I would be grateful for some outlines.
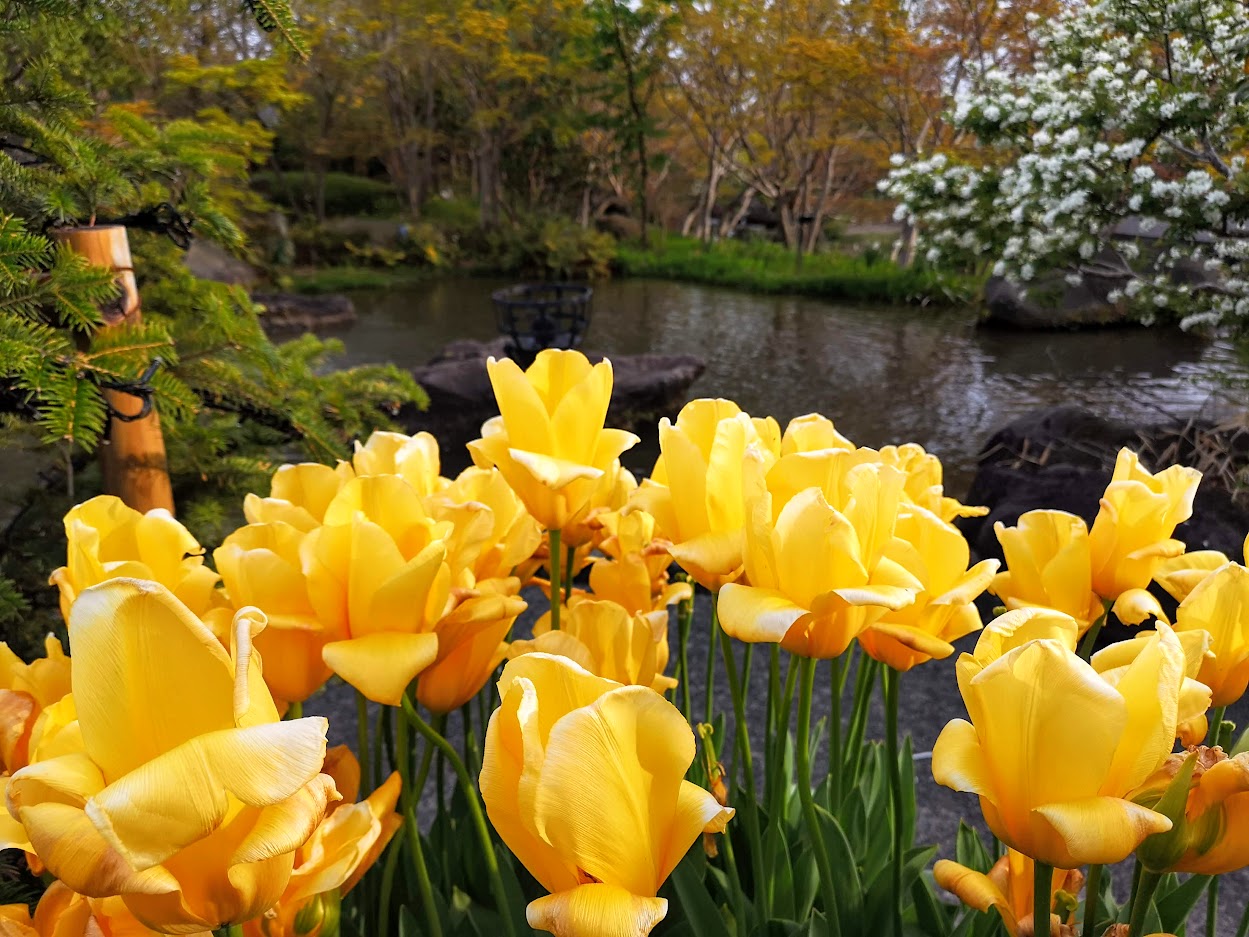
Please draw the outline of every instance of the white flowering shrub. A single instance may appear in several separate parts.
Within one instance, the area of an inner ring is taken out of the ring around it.
[[[899,202],[896,217],[918,226],[922,254],[935,263],[994,262],[994,273],[1026,285],[1044,271],[1062,271],[1070,284],[1092,275],[1112,281],[1110,300],[1126,304],[1148,322],[1166,310],[1185,325],[1229,325],[1249,331],[1249,95],[1244,93],[1249,42],[1249,9],[1242,0],[1094,0],[1037,26],[1042,49],[1031,74],[1013,75],[993,70],[981,76],[976,92],[959,102],[950,118],[975,143],[969,160],[939,154],[909,162],[897,158],[880,188]],[[1113,236],[1127,221],[1146,238]]]

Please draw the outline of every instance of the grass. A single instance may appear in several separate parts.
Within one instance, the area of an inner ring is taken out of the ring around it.
[[[335,266],[298,271],[290,276],[290,286],[295,292],[307,294],[321,294],[358,290],[379,289],[412,286],[427,281],[438,273],[431,268],[406,266],[382,267]]]
[[[846,301],[953,305],[969,303],[978,292],[979,283],[972,278],[944,273],[917,265],[906,269],[866,249],[861,256],[823,251],[804,256],[801,270],[797,269],[793,252],[776,243],[728,241],[708,246],[694,239],[669,236],[646,251],[634,244],[620,244],[615,266],[622,275],[689,281],[765,293],[792,293]]]

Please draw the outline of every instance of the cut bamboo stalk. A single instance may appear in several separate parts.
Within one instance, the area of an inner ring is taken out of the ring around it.
[[[145,417],[129,422],[110,417],[108,437],[100,446],[100,459],[105,492],[117,496],[129,506],[143,512],[157,507],[173,511],[174,505],[165,447],[158,415],[153,408]],[[107,267],[115,271],[120,292],[118,298],[101,309],[106,329],[141,322],[141,307],[125,226],[104,225],[95,227],[60,229],[53,235],[93,265]],[[104,396],[113,411],[125,415],[136,415],[143,405],[139,398],[116,390],[104,389]]]

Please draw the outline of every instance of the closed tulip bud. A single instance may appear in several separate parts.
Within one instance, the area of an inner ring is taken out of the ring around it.
[[[499,682],[501,701],[488,726],[480,784],[487,812],[502,840],[549,894],[530,903],[526,914],[530,926],[566,937],[645,936],[666,916],[667,900],[656,896],[659,888],[703,831],[722,831],[734,810],[719,805],[710,793],[683,779],[695,755],[694,735],[681,713],[661,696],[642,686],[624,686],[592,675],[565,658],[529,653],[508,663]]]
[[[1191,517],[1193,500],[1202,475],[1197,470],[1176,465],[1154,475],[1143,468],[1136,454],[1126,448],[1119,451],[1111,482],[1102,497],[1099,511],[1089,535],[1093,590],[1105,599],[1113,600],[1128,589],[1145,588],[1153,578],[1160,563],[1183,552],[1185,546],[1172,538],[1176,526]]]
[[[674,424],[665,418],[659,424],[660,456],[651,475],[631,497],[630,504],[654,516],[659,534],[671,544],[669,551],[678,564],[703,586],[714,591],[740,577],[743,563],[743,532],[747,519],[745,496],[751,471],[747,463],[757,462],[758,478],[776,461],[779,451],[779,433],[774,419],[752,419],[730,400],[701,398],[684,405]]]
[[[310,533],[300,547],[310,601],[327,632],[344,636],[323,646],[322,659],[328,667],[372,701],[397,706],[408,684],[438,656],[438,640],[432,628],[450,606],[450,572],[442,538],[451,525],[437,523],[427,514],[419,496],[404,479],[393,475],[359,477],[346,484],[325,511],[325,524]]]
[[[410,436],[394,432],[374,431],[364,445],[356,441],[352,464],[356,476],[387,474],[401,475],[423,498],[435,494],[448,484],[448,480],[440,476],[440,449],[436,438],[428,432],[421,432]]]
[[[936,883],[954,895],[964,904],[982,913],[997,911],[1010,937],[1034,933],[1034,861],[1026,856],[1010,848],[998,859],[986,875],[949,860],[940,860],[934,865],[933,873]],[[1051,893],[1052,897],[1051,909],[1061,912],[1050,923],[1059,925],[1058,934],[1074,934],[1074,897],[1083,889],[1084,877],[1079,870],[1053,869],[1052,874]]]
[[[299,551],[306,534],[285,522],[247,525],[230,534],[214,553],[214,562],[221,574],[232,609],[216,610],[210,623],[220,635],[222,624],[228,626],[234,610],[251,605],[263,609],[269,624],[255,639],[255,647],[262,653],[264,678],[275,700],[285,703],[305,701],[324,684],[332,672],[322,661],[322,647],[340,635],[323,627],[310,600]]]
[[[1092,587],[1091,558],[1087,526],[1081,518],[1061,511],[1037,510],[1021,514],[1016,527],[1007,527],[999,521],[994,529],[1003,550],[1006,567],[990,584],[989,591],[1001,598],[1007,608],[1040,607],[1051,608],[1070,616],[1079,622],[1081,634],[1103,615],[1103,602]]]
[[[662,674],[668,660],[667,615],[631,613],[616,602],[584,598],[573,602],[562,613],[560,631],[551,631],[549,612],[534,625],[534,639],[513,641],[507,655],[513,659],[525,653],[542,652],[568,657],[593,674],[622,684],[647,686],[661,693],[676,686],[676,681]]]
[[[250,524],[285,522],[303,531],[310,531],[321,524],[326,510],[341,489],[354,475],[351,465],[341,461],[335,468],[318,463],[302,463],[281,466],[274,474],[269,497],[265,498],[249,493],[244,500],[244,515]]]
[[[982,627],[980,614],[974,603],[992,579],[998,565],[997,560],[986,560],[969,569],[969,548],[963,535],[954,527],[928,511],[913,506],[903,511],[898,520],[894,539],[885,551],[923,585],[913,604],[886,613],[859,635],[859,643],[866,653],[896,670],[905,671],[927,660],[947,658],[954,650],[952,642]]]
[[[1165,762],[1174,746],[1185,663],[1184,650],[1170,629],[1163,627],[1112,686],[1058,639],[1029,640],[983,667],[965,654],[957,669],[959,688],[972,721],[952,720],[942,731],[933,749],[934,780],[945,786],[978,794],[987,825],[1002,842],[1035,860],[1059,868],[1119,862],[1134,851],[1147,836],[1171,829],[1171,820],[1130,800],[1128,795]]]
[[[827,659],[842,654],[856,637],[890,611],[910,605],[924,585],[899,564],[880,554],[891,538],[896,509],[896,489],[891,501],[887,487],[876,484],[880,479],[869,479],[874,483],[862,487],[862,496],[847,508],[864,525],[862,538],[852,517],[832,509],[820,488],[806,489],[787,503],[774,523],[768,494],[756,501],[746,536],[745,570],[749,585],[729,584],[719,591],[718,608],[720,623],[726,632],[742,641],[779,643],[794,655]],[[874,476],[878,466],[861,466]],[[900,481],[893,469],[880,470]]]
[[[82,593],[71,612],[72,678],[83,749],[36,762],[15,773],[8,783],[7,804],[49,872],[76,892],[89,897],[120,896],[131,912],[148,926],[167,933],[195,933],[251,919],[273,904],[287,886],[296,852],[319,823],[329,802],[338,797],[332,779],[319,773],[325,757],[326,719],[311,718],[280,722],[251,647],[252,636],[263,626],[263,616],[253,609],[237,615],[229,650],[161,585],[122,579],[107,582]]]
[[[8,648],[6,643],[0,642],[0,774],[12,773],[27,764],[31,732],[42,712],[70,692],[70,660],[65,654],[58,638],[50,634],[45,637],[46,656],[27,665]]]
[[[1175,628],[1177,632],[1204,631],[1210,634],[1209,655],[1204,658],[1196,679],[1211,689],[1213,706],[1222,707],[1234,703],[1243,696],[1249,681],[1249,616],[1245,613],[1249,605],[1249,569],[1238,564],[1230,563],[1207,575],[1190,593],[1177,610]]]
[[[581,352],[550,349],[540,352],[526,372],[510,359],[488,359],[487,367],[501,415],[484,423],[481,438],[468,444],[474,461],[480,467],[496,466],[535,518],[546,529],[562,529],[578,520],[588,506],[598,483],[625,450],[638,443],[638,437],[622,430],[603,428],[614,382],[611,364],[607,359],[593,365]]]
[[[217,575],[203,563],[204,550],[191,534],[164,509],[155,509],[142,513],[127,506],[117,497],[102,495],[74,507],[65,515],[64,526],[68,542],[67,565],[54,571],[49,581],[59,588],[61,614],[67,622],[75,599],[86,588],[113,578],[134,578],[158,582],[167,588],[196,615],[202,616],[218,603],[216,592]]]

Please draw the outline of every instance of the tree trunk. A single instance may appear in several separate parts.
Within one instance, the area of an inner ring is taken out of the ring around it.
[[[747,216],[752,205],[756,192],[754,188],[748,187],[743,192],[732,215],[723,217],[721,222],[719,235],[722,239],[732,237]]]
[[[156,508],[164,508],[172,513],[174,505],[164,442],[157,412],[153,409],[145,416],[128,422],[110,417],[107,440],[99,449],[105,492],[117,496],[130,507],[143,512]],[[122,296],[118,308],[103,310],[106,328],[140,323],[141,308],[125,227],[109,225],[99,227],[64,229],[53,232],[54,236],[93,265],[115,269]],[[104,395],[112,411],[130,416],[140,413],[142,403],[136,397],[116,390],[105,390]]]
[[[898,240],[894,244],[891,254],[892,259],[900,266],[910,267],[914,260],[918,232],[916,227],[909,219],[903,222]]]
[[[478,187],[479,191],[481,222],[484,227],[492,227],[498,224],[500,216],[499,189],[499,150],[495,134],[489,131],[482,131],[479,137],[478,155],[476,160],[479,179]]]
[[[816,203],[811,224],[808,233],[806,249],[808,253],[813,252],[817,246],[832,189],[836,166],[836,158],[837,152],[835,147],[831,147],[826,156],[825,174],[819,197]]]
[[[724,175],[724,171],[718,160],[713,157],[710,162],[707,181],[703,214],[699,230],[699,236],[702,241],[709,242],[713,239],[714,230],[713,219],[714,208],[718,199],[718,189],[720,182]]]

